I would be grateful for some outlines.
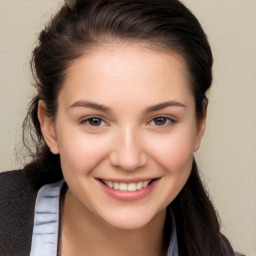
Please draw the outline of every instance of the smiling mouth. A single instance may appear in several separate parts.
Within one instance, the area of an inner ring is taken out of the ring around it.
[[[103,184],[112,189],[122,191],[128,191],[133,192],[141,190],[147,187],[153,182],[158,179],[149,179],[151,180],[147,180],[138,182],[124,183],[126,182],[116,182],[105,180],[100,180]]]

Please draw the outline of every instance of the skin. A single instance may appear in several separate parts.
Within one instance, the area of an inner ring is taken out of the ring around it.
[[[74,61],[67,71],[65,82],[58,96],[58,109],[55,118],[46,115],[44,102],[40,101],[38,115],[45,140],[54,154],[60,154],[63,174],[69,188],[65,196],[62,212],[61,250],[63,255],[142,255],[160,255],[163,237],[162,236],[167,207],[182,189],[190,174],[194,152],[198,150],[205,128],[205,120],[196,120],[195,103],[190,87],[188,71],[184,60],[179,54],[157,51],[138,43],[130,45],[111,45],[93,49],[82,57]],[[106,194],[99,183],[99,178],[106,180],[144,180],[157,178],[157,184],[147,196],[139,200],[123,201]],[[99,110],[98,104],[105,107]]]

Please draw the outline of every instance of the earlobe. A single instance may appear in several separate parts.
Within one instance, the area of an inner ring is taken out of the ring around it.
[[[201,120],[200,121],[198,124],[196,136],[195,146],[194,148],[194,152],[198,151],[200,147],[203,136],[205,132],[206,124],[206,118],[205,118]]]
[[[208,100],[206,96],[203,101],[203,115],[198,121],[196,135],[196,139],[195,143],[194,152],[198,151],[200,147],[203,136],[205,132],[206,126],[207,112],[208,104]]]
[[[46,112],[46,106],[44,101],[40,100],[39,99],[38,106],[38,119],[40,123],[41,130],[45,141],[48,146],[53,154],[59,154],[59,149],[57,141],[57,138],[54,125],[54,121],[53,117],[48,116]]]

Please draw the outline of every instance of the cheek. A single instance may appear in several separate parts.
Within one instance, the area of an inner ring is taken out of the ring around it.
[[[106,146],[107,142],[102,138],[97,138],[93,136],[86,136],[85,134],[81,134],[77,133],[72,135],[66,135],[59,138],[59,144],[61,164],[62,169],[64,176],[72,173],[72,175],[77,175],[81,174],[86,175],[90,173],[105,157],[107,153],[107,148]]]
[[[163,199],[163,208],[169,205],[176,197],[180,192],[184,186],[188,179],[192,169],[193,157],[193,140],[183,137],[177,140],[173,140],[169,143],[166,143],[157,149],[158,154],[154,156],[157,160],[159,165],[164,169],[163,192],[162,194],[166,196]]]
[[[165,152],[159,160],[159,162],[166,172],[166,176],[172,184],[171,188],[172,187],[179,192],[182,188],[186,182],[190,174],[193,160],[193,151],[191,146],[186,144],[181,143],[177,146],[172,145],[166,148]]]
[[[186,171],[191,169],[191,165],[193,160],[193,156],[195,141],[195,137],[190,129],[186,132],[177,133],[158,139],[158,143],[154,143],[155,147],[153,152],[155,160],[166,170],[174,174]]]

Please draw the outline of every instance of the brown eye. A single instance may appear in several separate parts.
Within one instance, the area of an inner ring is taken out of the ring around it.
[[[93,127],[97,127],[102,126],[106,124],[101,118],[95,117],[90,117],[92,118],[88,118],[81,121],[80,124],[81,124]]]
[[[91,118],[87,120],[88,124],[92,126],[98,126],[102,125],[102,121],[103,123],[102,119],[98,118]]]
[[[158,118],[154,118],[153,121],[155,125],[160,126],[164,125],[171,120],[166,117],[156,117]]]

